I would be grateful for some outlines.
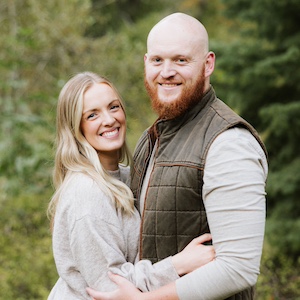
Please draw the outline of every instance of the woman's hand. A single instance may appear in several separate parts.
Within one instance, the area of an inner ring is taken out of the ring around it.
[[[143,293],[139,290],[129,281],[121,276],[109,272],[109,277],[118,287],[118,289],[112,292],[100,292],[87,287],[88,294],[95,300],[151,300],[169,299],[171,300],[178,299],[174,282],[155,291]],[[215,258],[215,254],[214,247],[203,245],[203,243],[211,240],[212,238],[210,234],[203,234],[197,238],[193,239],[182,251],[172,257],[172,261],[176,270],[180,276],[189,273],[211,261]]]
[[[211,240],[212,238],[211,234],[206,233],[194,239],[180,252],[172,257],[172,261],[175,268],[179,276],[189,273],[213,260],[215,256],[214,246],[203,245],[203,243]]]

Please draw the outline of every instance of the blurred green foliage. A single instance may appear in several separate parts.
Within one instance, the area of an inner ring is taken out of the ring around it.
[[[53,191],[51,181],[56,102],[59,90],[74,73],[86,70],[94,71],[110,78],[122,94],[126,104],[128,121],[128,141],[132,151],[141,132],[154,121],[155,117],[143,86],[143,56],[146,50],[146,34],[158,20],[171,12],[182,11],[199,18],[207,26],[211,40],[211,48],[217,54],[217,63],[212,82],[219,96],[258,129],[268,148],[270,168],[267,190],[268,194],[268,210],[265,245],[256,295],[256,299],[300,299],[299,255],[300,251],[300,207],[298,199],[300,190],[300,159],[299,154],[300,122],[299,79],[300,43],[299,24],[300,2],[296,0],[167,0],[121,1],[101,0],[31,0],[17,1],[3,0],[0,5],[1,34],[0,39],[0,186],[1,190],[0,199],[0,300],[20,299],[45,299],[57,278],[57,274],[52,256],[51,237],[46,212],[47,205]]]

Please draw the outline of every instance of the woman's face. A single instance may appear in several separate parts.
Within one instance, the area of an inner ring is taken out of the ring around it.
[[[83,112],[81,122],[81,129],[86,139],[90,144],[98,153],[101,158],[101,154],[106,157],[118,157],[119,151],[125,142],[126,128],[126,119],[119,97],[109,85],[105,83],[100,83],[98,84],[94,84],[84,93],[83,104]]]

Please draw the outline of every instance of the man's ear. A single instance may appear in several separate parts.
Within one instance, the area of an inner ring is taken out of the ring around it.
[[[144,56],[144,62],[146,62],[147,58],[147,52]]]
[[[205,77],[210,77],[212,74],[214,70],[215,64],[215,53],[211,51],[206,55],[205,68]]]

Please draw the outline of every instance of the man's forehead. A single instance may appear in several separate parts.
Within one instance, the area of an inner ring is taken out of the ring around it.
[[[191,56],[191,49],[187,49],[184,47],[171,47],[165,48],[167,47],[159,46],[161,47],[157,47],[149,48],[147,53],[149,57],[154,57],[158,56],[163,57],[177,58],[182,57],[187,57]]]
[[[179,57],[180,56],[190,56],[199,52],[199,48],[200,46],[199,42],[195,39],[191,37],[191,39],[187,36],[185,37],[160,39],[160,38],[149,41],[147,50],[149,56],[162,55],[170,55],[174,57],[175,56]]]
[[[195,45],[199,48],[204,48],[206,53],[208,50],[208,36],[206,30],[202,24],[197,20],[183,14],[173,14],[175,15],[166,18],[154,26],[150,32],[148,36],[147,44],[148,50],[155,45],[161,44],[162,45],[175,47],[176,43],[184,47],[194,47]]]

